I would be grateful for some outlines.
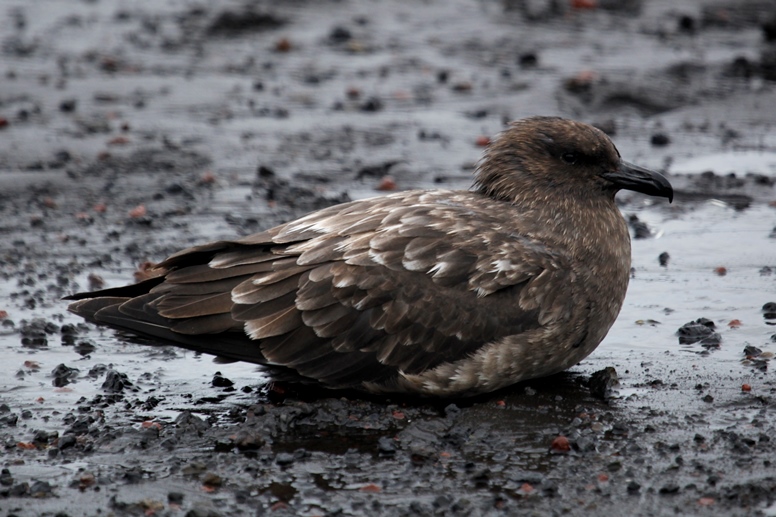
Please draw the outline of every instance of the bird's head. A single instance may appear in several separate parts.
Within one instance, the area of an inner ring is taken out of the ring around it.
[[[672,200],[673,192],[672,186],[662,174],[624,162],[612,141],[600,130],[587,124],[557,117],[532,117],[513,122],[488,148],[475,176],[475,189],[491,197],[513,202],[522,202],[541,197],[551,197],[569,195],[587,199],[603,196],[612,199],[621,188]]]

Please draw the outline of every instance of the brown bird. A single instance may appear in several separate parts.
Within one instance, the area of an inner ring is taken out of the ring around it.
[[[466,396],[491,391],[524,380],[563,371],[589,355],[604,338],[620,311],[628,283],[631,260],[628,228],[614,200],[620,188],[672,199],[672,185],[660,174],[624,162],[605,133],[586,124],[555,117],[534,117],[514,122],[488,147],[476,173],[472,191],[415,190],[333,206],[263,232],[233,241],[216,241],[178,252],[157,265],[154,278],[130,286],[73,295],[69,310],[89,320],[226,358],[256,363],[334,388],[357,388],[375,392],[399,392],[438,396]]]

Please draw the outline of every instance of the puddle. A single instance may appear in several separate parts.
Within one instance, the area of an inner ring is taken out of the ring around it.
[[[761,24],[772,14],[762,3],[705,0],[679,12],[674,1],[598,2],[599,8],[571,8],[587,2],[440,2],[217,4],[25,1],[11,0],[0,11],[0,216],[0,307],[16,325],[0,325],[0,508],[16,515],[161,515],[192,512],[221,516],[266,513],[314,515],[667,514],[774,515],[773,436],[775,326],[763,318],[762,304],[776,301],[776,192],[769,181],[776,176],[776,101]],[[90,273],[102,277],[106,287],[127,284],[138,266],[195,243],[251,233],[304,214],[311,204],[375,196],[385,164],[398,188],[468,188],[483,137],[495,135],[508,120],[536,114],[569,116],[607,128],[628,161],[673,172],[677,198],[672,206],[656,206],[622,194],[625,212],[647,225],[649,238],[632,240],[634,275],[619,319],[598,349],[570,372],[470,401],[431,402],[327,393],[271,399],[261,391],[269,379],[252,364],[214,364],[211,357],[166,346],[146,347],[106,329],[80,325],[60,297],[88,287]],[[284,21],[279,27],[213,34],[207,29],[227,11],[239,22],[254,8]],[[676,329],[703,316],[714,322],[721,346],[679,345]],[[593,373],[611,365],[621,381],[612,399],[595,399],[586,383]],[[125,376],[129,384],[116,394],[103,387],[109,368]],[[559,434],[569,438],[570,452],[550,449]],[[61,326],[76,325],[73,342],[63,346]],[[234,383],[230,388],[211,385],[216,371]],[[273,171],[274,184],[256,173],[260,167]],[[746,346],[759,348],[764,354],[746,359]],[[39,317],[29,337],[20,328]],[[143,206],[146,217],[130,216]]]

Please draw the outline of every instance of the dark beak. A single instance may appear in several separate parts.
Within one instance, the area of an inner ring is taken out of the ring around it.
[[[673,198],[673,188],[667,179],[660,173],[625,162],[621,160],[619,169],[615,171],[603,174],[603,177],[613,183],[616,188],[630,190],[653,196],[667,197],[670,203]]]

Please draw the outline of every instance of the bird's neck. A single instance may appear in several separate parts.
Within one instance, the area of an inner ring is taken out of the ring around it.
[[[630,238],[626,223],[613,198],[606,195],[591,197],[558,195],[557,192],[544,198],[540,196],[526,196],[511,203],[515,208],[519,207],[520,212],[532,212],[532,217],[523,219],[536,221],[534,228],[528,230],[537,237],[545,241],[555,241],[568,247],[579,259],[594,258],[602,258],[616,262],[622,267],[630,268]],[[627,256],[621,256],[621,250],[627,250]],[[616,255],[609,257],[610,252]],[[601,246],[607,243],[611,246]]]

